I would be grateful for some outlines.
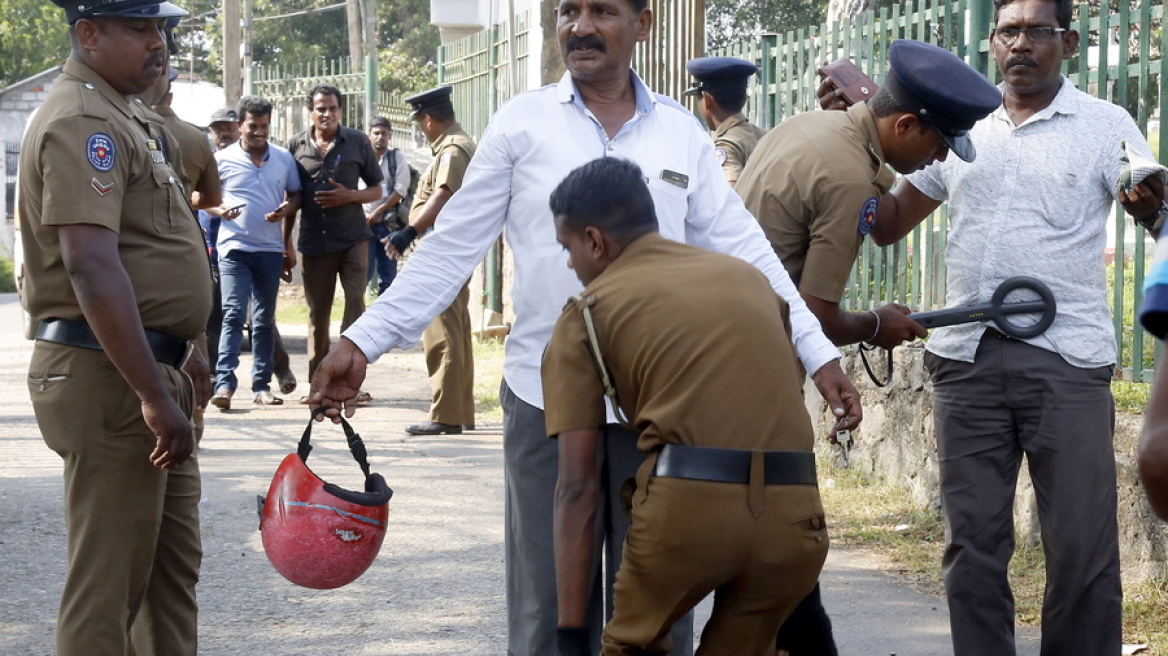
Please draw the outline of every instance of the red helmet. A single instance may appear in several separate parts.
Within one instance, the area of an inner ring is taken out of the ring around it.
[[[370,474],[364,443],[346,421],[341,421],[352,454],[366,476],[364,492],[354,492],[323,481],[306,466],[305,462],[312,448],[309,443],[313,422],[311,418],[296,452],[287,455],[277,470],[266,497],[261,497],[260,528],[265,553],[276,570],[291,582],[308,588],[331,589],[346,585],[360,576],[372,564],[380,549],[385,535],[391,491],[381,474]]]

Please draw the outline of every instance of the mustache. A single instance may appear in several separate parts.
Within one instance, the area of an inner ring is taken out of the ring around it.
[[[1024,55],[1018,55],[1007,59],[1007,68],[1017,65],[1021,65],[1033,67],[1038,67],[1038,62],[1034,59]]]
[[[151,55],[150,59],[146,63],[144,67],[149,68],[155,66],[162,66],[165,62],[165,56],[160,53],[159,54]]]
[[[584,37],[575,36],[571,36],[567,43],[567,50],[571,50],[589,48],[597,50],[599,52],[606,52],[606,47],[603,41],[598,37],[594,35],[582,36]]]

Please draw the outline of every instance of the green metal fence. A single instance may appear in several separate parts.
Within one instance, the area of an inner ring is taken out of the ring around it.
[[[524,12],[511,21],[506,21],[440,48],[438,72],[439,83],[453,86],[452,98],[459,121],[464,129],[477,139],[481,136],[491,116],[513,95],[528,89],[528,49],[530,12]]]
[[[746,109],[756,123],[767,128],[794,114],[816,108],[815,91],[819,83],[816,68],[824,62],[847,56],[879,83],[886,68],[886,51],[893,39],[910,38],[932,42],[957,53],[996,82],[999,78],[986,41],[993,16],[991,0],[910,0],[902,5],[867,12],[844,24],[823,24],[760,37],[713,53],[741,57],[761,66]],[[1162,29],[1163,0],[1146,0],[1133,10],[1129,2],[1122,0],[1113,9],[1095,10],[1085,4],[1078,7],[1072,27],[1082,34],[1079,56],[1064,64],[1064,72],[1083,91],[1125,107],[1149,139],[1160,161],[1168,161],[1168,140],[1160,139],[1159,120],[1168,108],[1168,94],[1161,93],[1168,71],[1168,32]],[[867,309],[893,300],[922,310],[941,306],[945,299],[945,248],[949,222],[945,205],[898,244],[880,249],[866,240],[854,269],[844,304],[854,309]],[[1149,381],[1157,347],[1132,318],[1141,301],[1144,275],[1151,253],[1143,229],[1136,227],[1117,204],[1113,219],[1115,265],[1111,283],[1115,335],[1121,351],[1117,378]]]

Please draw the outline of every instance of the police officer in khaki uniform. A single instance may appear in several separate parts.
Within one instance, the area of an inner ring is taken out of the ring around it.
[[[432,145],[433,161],[420,178],[410,216],[410,225],[389,235],[385,249],[391,258],[398,258],[419,235],[432,227],[449,198],[461,187],[466,170],[475,151],[475,144],[457,122],[451,98],[452,87],[444,86],[422,92],[405,99],[415,109],[411,115]],[[408,426],[405,431],[414,435],[459,434],[465,429],[473,430],[475,410],[473,392],[474,369],[469,310],[469,287],[465,284],[452,304],[437,317],[423,333],[423,342],[432,391],[432,400],[429,422]]]
[[[593,535],[601,473],[596,456],[599,428],[606,423],[604,396],[609,393],[617,418],[627,417],[648,460],[639,468],[631,501],[631,522],[614,588],[613,615],[602,636],[603,655],[664,653],[670,649],[669,626],[715,589],[715,609],[702,634],[702,653],[771,655],[778,625],[813,587],[827,552],[827,535],[816,483],[812,425],[802,399],[802,385],[791,342],[775,337],[789,332],[786,303],[775,297],[765,277],[743,261],[668,240],[659,234],[653,202],[639,167],[619,158],[602,158],[573,171],[550,196],[556,234],[585,289],[564,308],[541,364],[548,435],[559,440],[559,476],[556,489],[554,538],[560,621],[558,636],[561,656],[590,655],[584,621],[593,571]],[[861,413],[857,401],[840,420],[840,427],[857,425]],[[730,331],[725,317],[735,317]]]
[[[746,163],[760,139],[765,135],[765,131],[749,122],[742,111],[746,101],[749,76],[759,71],[757,66],[744,60],[728,57],[701,57],[689,61],[686,66],[694,81],[691,89],[684,94],[699,96],[699,112],[708,128],[714,132],[715,154],[729,184],[735,186]]]
[[[865,341],[887,349],[928,332],[907,316],[909,309],[894,302],[868,312],[845,312],[839,305],[861,244],[877,217],[879,201],[896,179],[887,166],[905,174],[946,158],[953,143],[960,143],[973,124],[1001,105],[1001,94],[984,77],[946,50],[925,43],[900,39],[890,47],[887,84],[869,100],[851,107],[847,112],[809,112],[786,119],[761,140],[736,189],[761,226],[827,336],[839,345]],[[830,622],[822,609],[817,588],[779,635],[780,654],[795,656],[836,654]],[[953,149],[962,159],[973,159],[972,150]]]
[[[28,386],[43,439],[64,460],[64,493],[68,556],[67,575],[57,622],[58,655],[193,655],[197,653],[195,588],[201,559],[198,519],[200,484],[191,421],[192,410],[209,398],[209,371],[190,341],[202,333],[210,308],[210,272],[201,234],[162,147],[162,134],[132,97],[147,90],[164,70],[164,20],[188,13],[166,2],[55,0],[69,21],[72,52],[64,71],[26,131],[19,169],[28,310],[37,327]]]
[[[171,67],[166,78],[160,76],[159,81],[142,98],[150,105],[150,109],[160,117],[164,128],[173,139],[167,143],[169,149],[177,148],[181,163],[173,157],[171,163],[182,167],[180,173],[188,186],[189,198],[194,209],[204,209],[221,205],[221,183],[215,158],[206,134],[195,126],[179,118],[170,105],[174,96],[170,85],[177,76],[178,70]]]

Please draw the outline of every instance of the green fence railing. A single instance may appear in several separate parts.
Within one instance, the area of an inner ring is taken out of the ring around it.
[[[895,38],[912,38],[931,42],[955,52],[996,82],[999,78],[987,41],[992,15],[991,0],[909,0],[903,4],[866,12],[843,24],[823,24],[760,37],[713,53],[749,59],[760,66],[746,111],[758,125],[770,128],[789,116],[816,108],[817,66],[847,56],[878,83],[886,70],[886,49]],[[1168,140],[1160,139],[1159,121],[1168,107],[1168,94],[1162,91],[1168,75],[1168,31],[1163,30],[1164,0],[1147,0],[1134,9],[1129,2],[1118,2],[1116,10],[1093,8],[1085,4],[1078,6],[1072,26],[1082,35],[1078,57],[1064,63],[1064,73],[1083,91],[1126,108],[1148,139],[1160,161],[1168,161]],[[844,305],[864,310],[893,300],[920,309],[940,308],[945,302],[945,248],[949,222],[944,205],[900,243],[880,249],[866,240],[853,270]],[[1141,299],[1144,277],[1151,253],[1144,230],[1135,226],[1117,204],[1109,231],[1109,252],[1102,255],[1114,261],[1110,276],[1115,336],[1121,352],[1117,378],[1150,381],[1157,346],[1133,320]]]

